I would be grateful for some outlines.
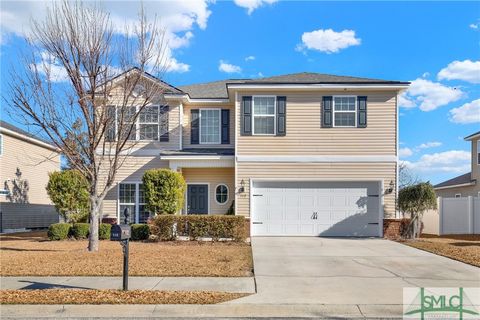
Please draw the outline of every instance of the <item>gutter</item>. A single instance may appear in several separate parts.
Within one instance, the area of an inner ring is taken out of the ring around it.
[[[0,127],[0,132],[25,141],[56,152],[60,153],[61,151],[60,149],[55,146],[49,144],[40,140],[26,136],[22,134],[16,132],[2,127]]]

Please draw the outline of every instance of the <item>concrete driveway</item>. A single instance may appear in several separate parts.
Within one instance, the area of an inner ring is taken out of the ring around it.
[[[386,308],[390,310],[389,315],[401,315],[403,287],[480,287],[480,269],[463,263],[412,248],[395,242],[382,239],[371,239],[296,237],[253,237],[252,244],[257,294],[234,301],[237,303],[260,304],[286,304],[305,305],[318,304],[357,307],[361,313],[368,313],[369,308],[377,308],[379,313]]]

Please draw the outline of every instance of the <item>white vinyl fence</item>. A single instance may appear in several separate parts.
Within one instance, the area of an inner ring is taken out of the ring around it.
[[[480,197],[470,197],[452,198],[438,198],[438,210],[431,210],[423,214],[423,222],[424,226],[423,233],[440,235],[453,234],[480,234]]]

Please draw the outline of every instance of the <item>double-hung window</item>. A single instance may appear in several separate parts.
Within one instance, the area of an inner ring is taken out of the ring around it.
[[[136,140],[136,136],[137,130],[136,123],[134,123],[134,119],[136,114],[136,106],[127,106],[117,110],[117,129],[121,134],[122,138],[128,136],[128,140]]]
[[[124,223],[124,215],[125,209],[128,209],[129,215],[128,223],[146,223],[150,215],[150,214],[146,208],[143,184],[141,183],[120,183],[119,186],[119,207],[118,205],[119,212],[118,216],[120,221],[117,222]]]
[[[221,144],[221,109],[200,109],[200,127],[199,132],[200,140],[200,144]]]
[[[479,164],[480,166],[480,140],[478,141],[477,142],[477,164]]]
[[[139,127],[139,140],[159,140],[159,106],[145,106],[139,114],[139,121],[138,119]]]
[[[275,135],[275,107],[276,97],[271,97],[253,96],[253,135]]]
[[[335,96],[333,100],[334,103],[333,108],[333,119],[334,127],[356,127],[356,97],[352,96]]]

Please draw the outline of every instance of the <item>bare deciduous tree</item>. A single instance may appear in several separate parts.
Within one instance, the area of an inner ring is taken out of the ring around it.
[[[399,188],[400,190],[406,187],[410,186],[415,185],[421,182],[418,176],[411,171],[407,166],[405,162],[400,162],[399,165]]]
[[[137,24],[124,27],[124,32],[116,32],[108,13],[95,4],[69,1],[53,3],[43,21],[32,21],[31,32],[27,38],[28,52],[24,57],[21,69],[12,70],[9,96],[5,97],[13,117],[36,129],[38,134],[54,143],[59,149],[71,167],[80,171],[88,181],[90,198],[90,231],[88,251],[99,250],[98,231],[102,203],[107,193],[113,186],[117,172],[124,162],[135,143],[133,137],[137,135],[136,119],[150,113],[156,115],[151,105],[161,105],[164,88],[157,83],[145,80],[152,74],[159,76],[165,72],[168,64],[164,39],[165,33],[156,21],[148,22],[142,6]],[[152,128],[144,134],[163,135]],[[66,82],[58,83],[58,73],[67,78]],[[165,120],[157,113],[159,123]],[[121,74],[113,79],[112,74]],[[166,126],[160,125],[158,131]]]

